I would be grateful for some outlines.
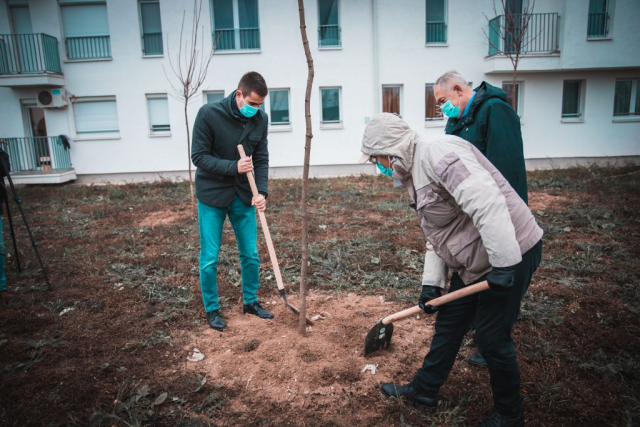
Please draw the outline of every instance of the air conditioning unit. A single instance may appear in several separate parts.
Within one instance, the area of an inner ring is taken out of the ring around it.
[[[56,89],[42,89],[37,91],[36,95],[38,107],[45,108],[61,108],[67,106],[67,95],[65,89],[61,88]]]

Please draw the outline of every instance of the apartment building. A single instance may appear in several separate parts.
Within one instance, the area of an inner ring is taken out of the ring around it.
[[[307,27],[315,68],[311,107],[313,134],[311,175],[330,176],[376,172],[371,165],[356,165],[362,133],[371,116],[382,111],[397,112],[422,135],[443,133],[445,121],[432,96],[434,82],[445,70],[456,69],[476,86],[483,80],[506,89],[511,104],[521,117],[526,159],[531,167],[561,166],[575,162],[637,160],[640,156],[640,35],[640,3],[635,0],[538,0],[530,17],[515,87],[508,53],[514,46],[496,35],[504,20],[504,11],[495,11],[491,0],[305,0]],[[177,82],[170,69],[176,63],[182,20],[185,15],[185,37],[191,37],[192,0],[0,0],[0,145],[11,154],[15,182],[32,183],[131,181],[184,177],[188,168],[187,135],[183,103],[172,96]],[[264,76],[271,90],[263,107],[269,115],[270,172],[272,177],[301,176],[305,135],[304,103],[307,67],[300,36],[297,2],[280,0],[203,0],[200,34],[204,52],[216,47],[204,85],[187,109],[190,128],[201,105],[231,94],[244,71],[255,70]],[[523,10],[522,0],[508,2],[516,16]]]

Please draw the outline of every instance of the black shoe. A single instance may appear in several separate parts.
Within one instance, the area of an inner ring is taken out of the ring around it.
[[[522,409],[515,415],[507,416],[499,413],[494,409],[488,418],[481,422],[475,427],[524,427],[525,424],[524,419],[524,413]]]
[[[249,313],[257,316],[263,319],[272,319],[274,318],[273,314],[272,314],[265,309],[260,306],[256,301],[255,303],[243,305],[243,314]]]
[[[381,388],[382,392],[389,397],[396,397],[398,398],[403,397],[418,404],[428,407],[435,407],[437,403],[436,397],[435,399],[419,393],[411,384],[401,385],[397,385],[393,383],[384,383]]]
[[[209,322],[210,327],[214,329],[219,331],[223,331],[226,327],[227,326],[225,322],[220,315],[220,311],[218,310],[213,310],[215,311],[208,312],[206,313],[208,324]]]
[[[468,359],[468,363],[469,363],[476,366],[486,366],[487,364],[486,360],[485,360],[478,350],[476,353]]]

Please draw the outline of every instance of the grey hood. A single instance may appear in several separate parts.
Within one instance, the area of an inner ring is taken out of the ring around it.
[[[375,155],[392,156],[397,158],[396,162],[400,167],[406,171],[411,171],[413,164],[415,148],[419,135],[408,126],[408,124],[395,114],[387,113],[381,113],[374,116],[365,129],[363,137],[361,151],[366,154],[371,155]]]

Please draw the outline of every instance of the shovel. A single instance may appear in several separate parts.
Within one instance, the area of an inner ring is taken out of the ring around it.
[[[393,333],[393,322],[424,312],[418,305],[414,307],[395,313],[380,320],[366,335],[364,355],[366,356],[377,350],[389,347]],[[455,300],[489,289],[488,281],[484,281],[479,283],[465,287],[461,289],[432,300],[427,304],[436,307],[438,307]]]
[[[276,254],[271,237],[267,222],[264,212],[258,210],[259,217],[266,241],[276,280],[279,294],[288,308],[299,317],[300,313],[298,309],[288,303]],[[254,197],[259,195],[255,181],[253,170],[251,172],[246,174]],[[238,145],[238,150],[242,159],[246,157],[244,149],[242,145]],[[307,318],[306,319],[307,324],[314,325],[314,322]]]

